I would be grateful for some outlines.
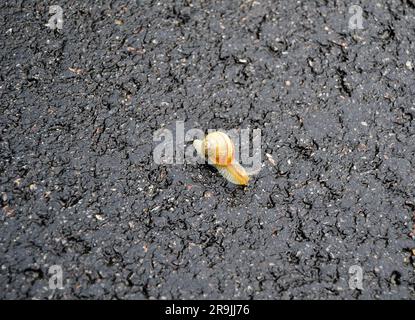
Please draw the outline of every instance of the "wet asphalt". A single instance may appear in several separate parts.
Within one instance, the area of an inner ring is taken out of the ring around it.
[[[93,1],[4,1],[0,3],[0,299],[415,299],[415,125],[415,0],[344,1]],[[155,164],[153,133],[162,127],[174,129],[177,121],[184,121],[185,129],[262,129],[262,168],[246,189],[229,184],[209,166],[187,164]],[[63,28],[54,30],[45,25],[51,17],[48,7],[54,3],[63,9]],[[349,30],[350,5],[360,5],[363,10],[363,29]],[[62,289],[51,289],[49,268],[56,265],[62,269]],[[362,272],[361,288],[353,288],[354,269]]]

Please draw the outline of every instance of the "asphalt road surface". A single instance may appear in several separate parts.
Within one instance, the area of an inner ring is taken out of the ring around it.
[[[382,299],[415,299],[415,171],[415,0],[342,1],[279,1],[265,0],[231,1],[57,1],[1,1],[0,6],[0,299]],[[246,189],[229,184],[209,165],[158,164],[153,161],[154,133],[161,128],[174,128],[177,121],[184,121],[185,129],[262,129],[262,168]],[[358,17],[348,11],[351,5],[362,6],[362,29],[349,28],[349,22]],[[63,12],[61,30],[55,18],[59,11],[49,11],[50,5],[59,5]],[[54,288],[61,278],[63,288]]]

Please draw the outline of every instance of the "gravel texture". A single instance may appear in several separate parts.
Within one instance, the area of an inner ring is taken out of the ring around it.
[[[415,1],[271,1],[80,1],[60,0],[56,1],[1,1],[0,6],[0,198],[0,298],[5,299],[350,299],[415,299],[415,171],[415,76]],[[174,128],[176,121],[184,121],[186,129],[235,128],[262,129],[262,169],[247,189],[230,185],[209,166],[184,164],[160,165],[153,162],[153,133],[161,127]],[[363,7],[364,30],[348,30],[349,8],[353,3]],[[51,4],[61,5],[64,15],[63,30],[52,30],[45,26],[51,16],[48,11]],[[64,289],[49,290],[49,266],[63,266]],[[349,289],[349,268],[356,264],[363,269],[363,290]]]

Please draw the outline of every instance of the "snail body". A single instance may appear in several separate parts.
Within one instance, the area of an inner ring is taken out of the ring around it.
[[[242,185],[248,185],[249,177],[246,171],[239,163],[235,161],[235,146],[229,136],[222,132],[217,132],[208,133],[203,140],[194,140],[193,144],[199,156],[205,159],[207,158],[209,164],[213,165],[224,178],[233,184]]]

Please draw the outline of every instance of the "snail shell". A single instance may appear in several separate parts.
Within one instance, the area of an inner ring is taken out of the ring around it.
[[[248,185],[249,177],[246,171],[240,164],[235,161],[235,147],[229,136],[222,132],[211,132],[202,140],[195,140],[193,144],[198,154],[203,158],[208,159],[209,163],[213,165],[223,177],[233,184],[242,185]]]
[[[212,164],[221,165],[227,165],[231,164],[234,160],[235,147],[229,136],[222,132],[212,132],[203,139],[202,146],[205,155],[207,155],[208,159]]]

